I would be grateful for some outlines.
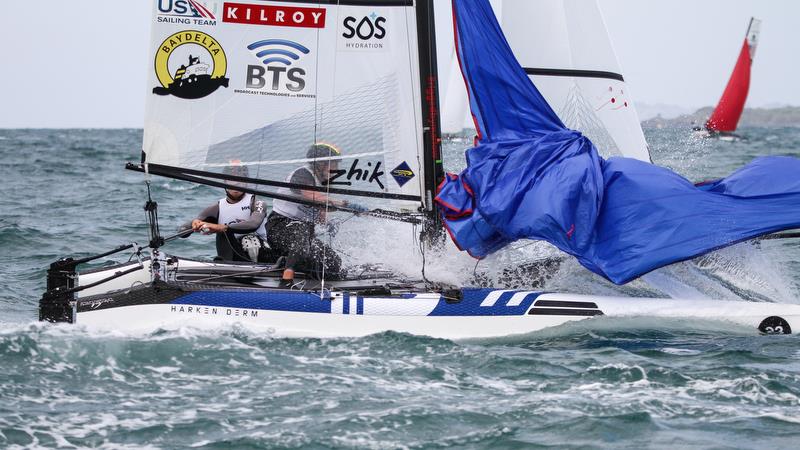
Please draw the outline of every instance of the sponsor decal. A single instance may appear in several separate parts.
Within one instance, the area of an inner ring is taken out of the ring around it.
[[[405,161],[402,163],[393,170],[390,173],[400,187],[402,187],[413,178],[416,176],[408,164]]]
[[[190,25],[213,26],[217,24],[217,14],[218,6],[215,1],[201,0],[157,0],[157,7],[158,13],[156,19],[158,23],[165,23]]]
[[[209,35],[199,31],[188,30],[176,33],[168,37],[160,46],[156,53],[155,60],[155,69],[157,77],[161,85],[154,88],[152,93],[163,96],[171,95],[183,99],[197,99],[205,97],[213,93],[220,87],[228,87],[229,80],[226,78],[227,64],[225,53],[218,41]],[[170,67],[178,66],[174,73],[170,71]]]
[[[385,45],[385,40],[387,33],[386,22],[386,18],[379,15],[374,11],[370,14],[362,17],[348,16],[343,19],[342,26],[343,31],[341,35],[344,39],[342,46],[344,50],[383,50]]]
[[[229,23],[272,26],[298,27],[303,28],[325,28],[326,10],[321,8],[250,4],[225,2],[223,6],[222,22]]]
[[[370,184],[376,183],[380,189],[384,189],[384,185],[380,177],[386,173],[380,170],[382,163],[379,161],[373,164],[373,162],[366,162],[366,167],[360,166],[360,159],[355,159],[352,163],[349,169],[338,169],[330,170],[330,176],[326,184],[333,186],[338,185],[351,186],[353,180],[366,182]]]
[[[115,302],[115,299],[110,297],[111,298],[107,298],[92,300],[88,305],[88,307],[94,310],[104,305]]]
[[[230,308],[199,306],[172,305],[170,309],[171,313],[183,314],[223,316],[240,317],[258,317],[258,310]]]
[[[251,43],[247,48],[261,64],[251,64],[247,66],[245,77],[245,89],[236,89],[235,93],[255,95],[272,95],[277,96],[315,98],[314,94],[305,94],[307,70],[302,66],[302,61],[306,55],[310,54],[311,50],[302,44],[294,41],[283,39],[266,39]]]

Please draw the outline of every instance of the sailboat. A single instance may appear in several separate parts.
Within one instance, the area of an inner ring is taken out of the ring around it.
[[[437,240],[443,217],[437,194],[445,176],[442,169],[434,1],[266,1],[244,0],[235,4],[225,3],[217,21],[189,29],[159,20],[154,7],[151,54],[155,63],[149,79],[154,89],[173,85],[172,69],[191,54],[208,64],[211,77],[228,83],[205,83],[198,98],[148,94],[142,160],[126,168],[144,173],[146,184],[155,175],[223,188],[232,183],[248,193],[351,214],[345,203],[314,203],[296,192],[316,192],[358,200],[367,206],[366,219],[403,221],[430,246]],[[735,323],[765,333],[787,334],[800,328],[800,305],[762,303],[595,296],[525,290],[455,286],[429,282],[424,277],[409,279],[378,268],[367,268],[337,276],[298,273],[291,289],[280,285],[281,262],[261,263],[194,260],[166,253],[165,244],[186,234],[163,237],[159,228],[157,203],[148,197],[146,204],[150,239],[147,245],[129,244],[92,257],[63,259],[51,264],[39,319],[104,329],[142,331],[179,326],[208,327],[239,323],[283,336],[346,337],[393,331],[453,339],[486,338],[524,334],[578,320],[600,317],[692,318]],[[591,67],[585,41],[572,39],[591,30],[606,30],[590,13],[582,25],[539,19],[561,30],[547,45],[568,45],[574,63],[586,66],[534,65],[525,70],[530,76],[552,78],[555,85],[551,99],[563,94],[565,108],[576,119],[605,130],[619,150],[649,161],[646,145],[636,129],[626,135],[632,107],[597,109],[597,86],[624,105],[623,80],[607,66]],[[298,185],[286,180],[289,172],[307,163],[306,148],[321,141],[338,146],[341,170],[324,186]],[[131,262],[79,271],[77,266],[123,252],[131,253]],[[472,3],[453,1],[454,14],[463,20],[478,8],[492,8],[482,0]],[[576,8],[590,2],[548,0],[537,4],[554,19],[564,14],[548,7],[551,2]],[[246,165],[250,176],[233,175],[225,168]],[[505,53],[504,38],[492,41]],[[524,10],[529,2],[515,4]]]
[[[751,68],[755,55],[758,43],[761,21],[755,18],[751,18],[748,27],[746,35],[731,76],[719,102],[706,122],[704,128],[695,130],[697,136],[704,137],[717,137],[722,140],[732,141],[738,138],[735,133],[747,99],[750,85]]]

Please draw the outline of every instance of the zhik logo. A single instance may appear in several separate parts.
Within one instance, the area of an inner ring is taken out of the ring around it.
[[[352,186],[352,180],[366,182],[370,184],[377,183],[380,189],[384,189],[384,185],[380,178],[385,174],[381,169],[381,161],[376,162],[373,167],[373,162],[367,162],[367,167],[359,166],[359,159],[355,159],[349,169],[341,169],[331,170],[327,184],[332,186],[341,185]]]

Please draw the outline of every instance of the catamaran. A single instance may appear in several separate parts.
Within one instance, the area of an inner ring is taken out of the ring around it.
[[[409,0],[273,1],[242,0],[236,3],[216,2],[221,8],[203,6],[203,21],[191,27],[158,18],[165,13],[154,6],[151,53],[154,63],[150,73],[141,163],[126,166],[150,177],[161,176],[223,188],[234,181],[241,190],[268,198],[310,204],[299,192],[316,192],[356,199],[367,207],[366,219],[403,221],[428,246],[436,245],[444,218],[457,240],[461,235],[440,187],[457,175],[445,175],[442,168],[434,2]],[[163,238],[159,228],[156,202],[146,201],[150,238],[148,245],[128,244],[99,255],[79,259],[65,258],[52,264],[40,306],[40,320],[119,330],[149,330],[179,326],[203,327],[239,323],[287,336],[361,336],[390,330],[452,339],[483,338],[524,334],[576,320],[601,317],[695,318],[736,323],[766,333],[788,333],[800,328],[800,305],[750,302],[593,296],[503,288],[454,286],[426,281],[423,264],[420,278],[403,277],[377,267],[366,267],[333,277],[298,273],[291,288],[280,287],[281,260],[269,264],[195,260],[165,253],[165,244],[187,233]],[[485,142],[488,134],[504,134],[504,129],[490,126],[478,84],[482,72],[487,83],[512,78],[504,87],[525,97],[538,85],[566,124],[582,131],[608,149],[650,165],[648,149],[596,3],[579,0],[505,1],[502,14],[508,39],[523,66],[516,62],[487,1],[453,1],[458,59],[470,93],[470,108]],[[306,148],[323,141],[342,149],[340,174],[324,186],[295,185],[285,180],[288,173],[307,163]],[[207,73],[187,95],[176,95],[174,74],[186,60],[209,65]],[[78,265],[122,252],[131,252],[131,262],[79,272]],[[314,206],[349,215],[348,207],[310,202]],[[249,166],[249,178],[230,174],[226,167]],[[479,38],[495,46],[484,53],[475,43]],[[523,43],[530,38],[548,43],[534,48]],[[482,57],[488,58],[498,71],[479,65]],[[566,239],[580,239],[574,224]]]
[[[719,102],[706,122],[704,128],[695,130],[696,135],[702,137],[716,137],[722,140],[732,141],[738,138],[735,133],[747,99],[750,84],[751,68],[756,52],[760,30],[761,21],[755,18],[751,18],[748,27],[746,35],[731,76]]]

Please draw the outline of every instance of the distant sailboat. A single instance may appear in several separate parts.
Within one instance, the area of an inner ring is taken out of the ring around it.
[[[717,136],[732,139],[743,111],[749,90],[751,66],[756,52],[761,21],[755,18],[751,18],[745,39],[732,74],[718,104],[705,124],[705,129],[709,136]]]

